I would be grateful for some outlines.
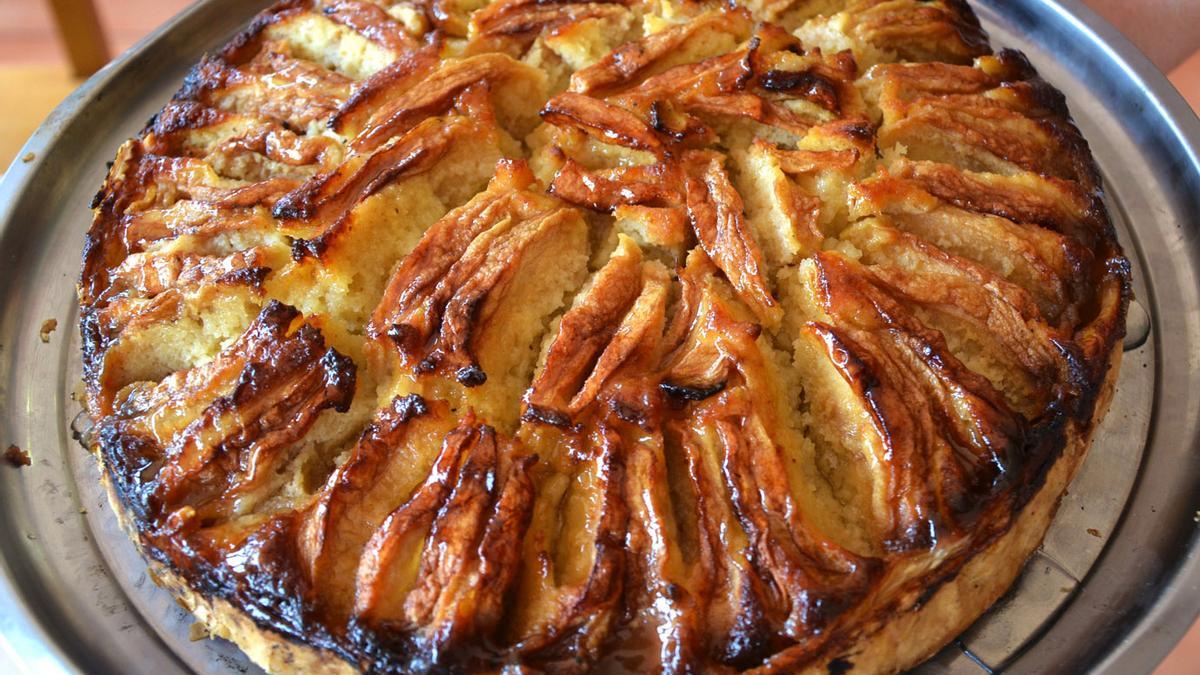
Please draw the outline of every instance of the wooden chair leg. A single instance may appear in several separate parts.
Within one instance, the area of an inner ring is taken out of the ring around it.
[[[55,19],[63,45],[67,52],[72,69],[76,76],[87,77],[105,65],[110,59],[109,49],[93,0],[47,0]]]

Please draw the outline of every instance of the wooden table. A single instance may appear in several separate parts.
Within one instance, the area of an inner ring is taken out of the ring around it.
[[[10,66],[0,65],[0,111],[4,111],[0,116],[0,172],[5,171],[25,142],[49,112],[79,85],[79,81],[71,76],[65,64],[50,63],[25,66]]]

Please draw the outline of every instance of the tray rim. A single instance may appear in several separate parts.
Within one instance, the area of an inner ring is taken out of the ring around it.
[[[131,75],[139,59],[146,58],[218,10],[222,0],[200,0],[137,43],[81,85],[52,112],[20,150],[0,182],[0,244],[11,232],[20,197],[39,176],[42,150],[54,146],[68,125],[98,99],[112,82]],[[1153,601],[1121,630],[1121,636],[1088,664],[1096,671],[1118,673],[1150,669],[1170,650],[1200,613],[1200,535],[1194,530],[1175,566],[1162,575]],[[1183,153],[1196,187],[1200,191],[1200,120],[1165,77],[1117,29],[1076,0],[1033,0],[1090,43],[1093,49],[1138,86],[1159,121],[1167,128]],[[0,608],[10,617],[0,638],[0,651],[31,672],[47,672],[49,668],[65,672],[81,672],[87,668],[47,631],[44,616],[24,600],[14,581],[14,559],[20,552],[0,549]],[[1023,671],[1025,663],[1037,663],[1038,647],[1055,628],[1051,626],[1010,665]],[[1096,566],[1113,554],[1128,519],[1125,512]],[[1129,502],[1145,487],[1142,465]],[[1006,0],[973,0],[984,8],[1007,4]],[[1193,238],[1200,234],[1200,220],[1193,222]],[[22,158],[31,151],[39,156],[27,163]],[[1190,383],[1200,386],[1200,379],[1193,370]],[[1077,600],[1072,599],[1062,613],[1065,617]],[[256,8],[271,3],[261,0],[253,3]],[[5,252],[0,248],[0,265]]]

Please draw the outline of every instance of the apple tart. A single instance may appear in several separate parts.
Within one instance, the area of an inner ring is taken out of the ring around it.
[[[117,515],[154,572],[214,635],[231,639],[269,672],[329,672],[895,672],[920,662],[956,636],[1006,590],[1041,539],[1111,397],[1129,293],[1129,272],[1103,205],[1099,172],[1059,93],[1017,51],[996,51],[962,0],[294,0],[272,6],[226,46],[197,64],[172,100],[118,154],[94,203],[79,288],[87,402],[103,477]]]

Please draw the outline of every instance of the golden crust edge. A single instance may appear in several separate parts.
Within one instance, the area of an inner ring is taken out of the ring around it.
[[[296,642],[270,629],[258,626],[249,616],[222,598],[209,598],[191,588],[183,578],[166,565],[147,556],[130,521],[121,506],[108,475],[100,461],[101,482],[121,528],[132,541],[139,554],[146,563],[149,574],[156,585],[170,592],[181,606],[192,614],[210,637],[218,637],[233,643],[254,663],[269,673],[302,672],[324,675],[353,675],[361,672],[345,660],[327,651]]]
[[[1113,397],[1123,355],[1122,345],[1118,340],[1107,363],[1108,367],[1088,428],[1080,430],[1080,424],[1071,421],[1063,453],[1047,473],[1043,485],[1021,511],[1010,528],[980,552],[972,556],[951,580],[944,582],[927,602],[905,613],[838,653],[824,654],[799,672],[816,675],[828,673],[829,662],[841,658],[851,662],[855,673],[896,673],[928,660],[969,627],[1012,586],[1029,557],[1042,542],[1066,490],[1089,452],[1095,431],[1106,416]],[[120,525],[133,542],[159,586],[169,591],[185,609],[192,613],[210,636],[220,637],[235,644],[254,663],[270,673],[305,672],[323,675],[352,675],[361,671],[334,653],[291,640],[270,629],[259,626],[243,612],[222,598],[208,598],[189,587],[185,580],[167,566],[144,555],[134,527],[130,525],[101,462],[101,482]]]
[[[1087,428],[1075,422],[1069,424],[1067,442],[1060,457],[1047,472],[1043,485],[1022,509],[1011,527],[1002,535],[968,560],[953,578],[943,583],[928,601],[888,622],[872,634],[856,642],[841,653],[826,654],[799,672],[826,675],[830,661],[841,657],[853,664],[852,673],[895,673],[911,668],[932,657],[966,630],[1012,587],[1029,558],[1041,544],[1058,510],[1062,498],[1090,450],[1095,432],[1107,414],[1114,393],[1123,355],[1122,343],[1118,340],[1108,360],[1108,369]]]

